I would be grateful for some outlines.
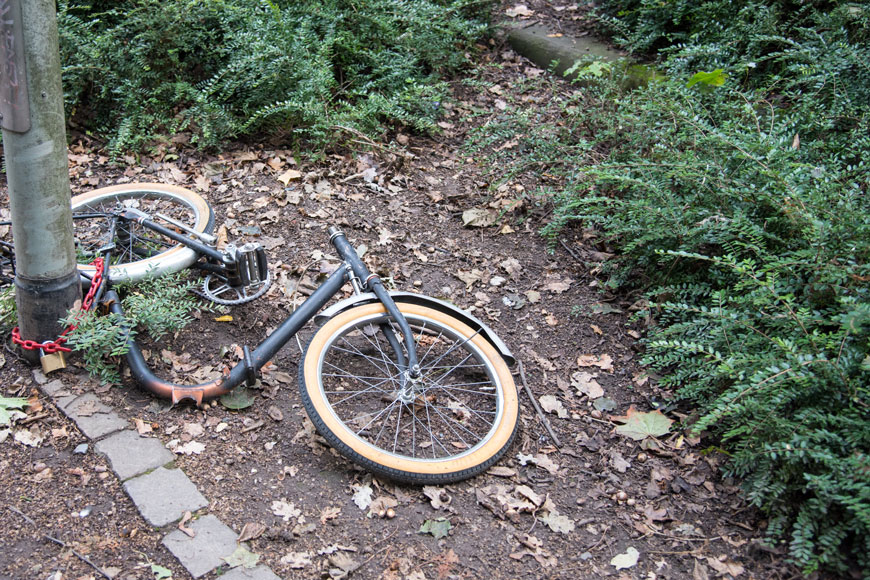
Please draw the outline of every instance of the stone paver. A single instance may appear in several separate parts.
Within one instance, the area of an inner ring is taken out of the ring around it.
[[[198,578],[224,563],[222,558],[230,556],[237,548],[236,540],[238,536],[233,530],[224,524],[215,515],[207,515],[192,522],[189,526],[195,533],[195,537],[191,538],[179,530],[175,530],[167,535],[162,542],[194,578]]]
[[[157,438],[143,438],[133,431],[125,430],[116,433],[96,443],[96,451],[107,456],[114,471],[122,481],[164,465],[174,460],[174,454],[164,447]]]
[[[124,483],[124,488],[146,521],[152,526],[161,527],[179,520],[186,511],[195,511],[207,506],[208,502],[188,477],[179,469],[168,469],[163,467],[174,460],[174,455],[163,446],[159,439],[141,437],[134,431],[127,429],[127,422],[90,392],[78,397],[72,394],[60,380],[49,381],[40,371],[34,369],[34,380],[77,425],[88,438],[93,440],[106,437],[95,444],[96,451],[106,456],[116,474]],[[163,543],[194,578],[200,578],[225,563],[223,558],[230,556],[237,548],[237,534],[213,515],[206,515],[189,524],[196,536],[192,538],[176,529],[164,537]],[[222,580],[281,580],[268,566],[261,565],[250,569],[239,567],[228,570],[220,576]]]
[[[250,569],[239,567],[234,568],[220,576],[220,580],[281,580],[280,577],[273,573],[271,569],[266,566],[261,565]]]
[[[129,480],[124,483],[124,489],[133,500],[142,515],[149,524],[160,527],[179,520],[185,511],[195,511],[208,505],[208,501],[198,490],[188,477],[179,469],[166,469],[161,467],[151,472]]]
[[[70,394],[67,386],[63,382],[58,379],[50,381],[46,381],[40,384],[43,391],[50,396],[57,397]],[[36,376],[36,371],[34,371],[34,376]]]
[[[58,399],[58,404],[63,410],[77,425],[86,436],[92,439],[96,439],[113,432],[118,431],[127,427],[127,422],[99,400],[97,396],[91,393],[87,393],[67,403],[65,398]]]

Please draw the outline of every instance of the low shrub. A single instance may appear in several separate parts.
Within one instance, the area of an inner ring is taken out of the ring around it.
[[[382,131],[384,123],[400,123],[423,131],[433,127],[445,89],[440,76],[463,65],[470,45],[487,29],[487,2],[464,0],[374,0],[360,3],[347,0],[224,0],[205,2],[194,0],[125,0],[117,3],[92,0],[61,0],[58,12],[67,114],[85,127],[110,137],[110,144],[115,150],[138,146],[155,138],[189,131],[195,143],[206,148],[231,138],[281,129],[322,143],[332,138],[337,126],[344,125],[369,133]]]
[[[696,405],[700,419],[690,428],[715,434],[730,455],[727,472],[742,479],[746,497],[768,515],[768,538],[785,546],[791,559],[807,572],[822,569],[843,573],[851,566],[870,574],[870,203],[867,160],[870,147],[870,11],[866,3],[684,1],[652,2],[629,0],[600,3],[631,48],[660,52],[665,78],[626,94],[622,67],[599,62],[574,68],[584,84],[554,93],[552,122],[528,123],[528,115],[503,114],[473,137],[478,147],[489,147],[492,162],[507,176],[530,160],[557,185],[537,192],[556,206],[545,233],[554,239],[572,223],[594,228],[620,256],[604,265],[607,287],[644,290],[655,322],[647,337],[645,363],[662,373],[662,384]],[[499,137],[513,134],[511,148],[499,146]]]
[[[67,346],[81,355],[86,369],[103,384],[120,383],[119,359],[128,352],[128,340],[141,333],[157,341],[168,333],[179,331],[193,320],[192,311],[204,308],[203,303],[190,292],[196,282],[184,280],[182,272],[155,278],[148,278],[133,285],[125,284],[117,287],[121,294],[124,311],[123,317],[114,313],[102,314],[95,311],[73,312],[62,322],[65,326],[77,326],[68,336]]]

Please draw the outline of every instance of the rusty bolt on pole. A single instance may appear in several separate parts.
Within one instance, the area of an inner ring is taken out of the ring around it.
[[[42,342],[55,339],[62,330],[59,321],[81,296],[80,280],[75,262],[66,140],[55,0],[0,0],[0,126],[2,130],[16,263],[15,289],[21,338]],[[39,351],[25,351],[24,355],[32,364],[39,360]]]

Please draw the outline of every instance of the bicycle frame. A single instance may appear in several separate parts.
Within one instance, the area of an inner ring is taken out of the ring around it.
[[[402,370],[402,388],[411,387],[420,374],[411,330],[407,322],[377,276],[370,273],[343,233],[334,227],[329,227],[330,241],[337,250],[343,261],[342,265],[274,331],[252,351],[245,347],[243,360],[238,363],[224,376],[209,382],[195,385],[182,385],[169,382],[159,378],[149,368],[140,348],[132,337],[128,342],[127,362],[134,378],[146,388],[160,396],[170,398],[173,404],[185,399],[191,399],[198,405],[207,400],[227,393],[244,382],[251,385],[256,379],[256,373],[310,320],[337,294],[346,283],[350,282],[357,295],[367,288],[383,303],[387,311],[399,326],[405,342],[404,354],[397,338],[390,327],[385,327],[384,332],[395,353],[397,366]],[[111,312],[123,317],[123,312],[117,292],[110,289],[105,293],[104,302],[108,303]],[[183,243],[194,246],[190,239],[178,239]]]

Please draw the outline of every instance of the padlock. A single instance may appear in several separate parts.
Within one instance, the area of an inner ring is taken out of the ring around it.
[[[42,367],[42,371],[46,375],[54,371],[66,368],[66,363],[63,351],[57,351],[53,353],[45,353],[43,349],[40,349],[40,363]]]

